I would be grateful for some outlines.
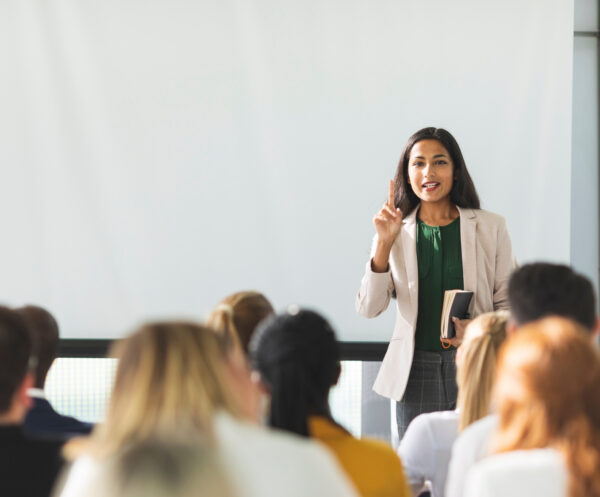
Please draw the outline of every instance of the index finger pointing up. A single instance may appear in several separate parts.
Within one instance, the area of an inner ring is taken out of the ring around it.
[[[388,203],[390,207],[394,210],[395,210],[395,184],[393,180],[389,180],[389,184]]]

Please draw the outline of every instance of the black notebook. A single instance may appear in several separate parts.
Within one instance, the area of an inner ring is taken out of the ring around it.
[[[463,290],[448,290],[444,292],[444,296],[441,320],[441,338],[452,338],[456,335],[454,326],[451,317],[456,317],[460,319],[466,318],[469,305],[473,295],[473,291]]]

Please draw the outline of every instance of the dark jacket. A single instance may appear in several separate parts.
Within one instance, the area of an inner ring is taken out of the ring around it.
[[[0,496],[5,497],[48,497],[63,463],[60,452],[63,442],[54,440],[33,439],[26,436],[21,427],[16,425],[0,426]]]
[[[24,424],[24,430],[28,435],[66,439],[78,435],[86,435],[90,433],[93,427],[92,424],[83,422],[71,417],[64,416],[56,412],[46,399],[38,398],[33,397],[33,407],[27,413]]]

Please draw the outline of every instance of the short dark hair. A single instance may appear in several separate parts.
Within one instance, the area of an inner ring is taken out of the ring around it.
[[[45,309],[38,306],[29,305],[16,310],[24,319],[29,328],[33,341],[33,355],[37,358],[37,363],[35,379],[35,386],[38,388],[43,388],[47,374],[53,362],[57,352],[59,341],[59,330],[57,322],[51,313]]]
[[[596,321],[595,296],[593,286],[589,279],[565,265],[538,262],[525,265],[515,270],[509,280],[508,294],[512,317],[516,324],[521,325],[537,320],[544,317],[554,315],[571,319],[580,324],[590,331],[594,329]]]
[[[24,378],[28,370],[30,357],[32,349],[32,341],[25,321],[16,311],[0,305],[0,413],[4,413],[10,409],[14,395]]]
[[[334,332],[327,320],[318,313],[306,309],[296,312],[273,315],[260,323],[250,342],[250,355],[253,366],[261,375],[270,391],[271,397],[269,423],[271,427],[282,429],[304,436],[309,436],[308,427],[308,414],[322,414],[324,410],[328,410],[328,392],[338,379],[340,353]]]
[[[444,146],[450,155],[454,166],[455,181],[450,193],[451,201],[459,207],[476,209],[480,209],[480,201],[473,182],[468,171],[460,148],[454,136],[443,128],[427,127],[416,132],[409,138],[401,155],[394,180],[396,189],[395,206],[400,209],[403,215],[407,215],[419,204],[420,200],[413,191],[408,180],[408,164],[412,148],[418,142],[424,140],[436,140]]]

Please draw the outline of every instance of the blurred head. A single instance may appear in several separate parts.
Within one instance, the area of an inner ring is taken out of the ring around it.
[[[232,384],[224,340],[211,329],[196,324],[184,322],[148,323],[115,346],[114,354],[119,360],[114,386],[105,423],[98,426],[96,436],[100,450],[105,453],[114,453],[128,445],[156,437],[188,440],[196,436],[211,437],[213,417],[218,410],[225,410],[238,416],[241,411],[241,407]]]
[[[545,263],[535,263],[525,265],[515,270],[510,277],[508,290],[512,319],[518,326],[552,315],[572,319],[586,329],[588,333],[593,332],[596,326],[596,320],[595,295],[592,283],[585,277],[575,272],[569,267],[564,265]]]
[[[466,331],[464,340],[457,352],[457,375],[458,393],[457,406],[459,410],[459,431],[461,431],[472,423],[489,414],[493,384],[495,376],[497,354],[506,337],[506,325],[510,314],[504,310],[480,315],[469,324]]]
[[[34,354],[37,359],[37,363],[35,379],[35,387],[43,389],[47,374],[56,356],[59,342],[59,330],[57,322],[50,312],[38,306],[30,305],[16,309],[16,310],[24,319],[28,326],[33,339],[34,349]]]
[[[269,424],[274,427],[287,430],[308,437],[307,421],[309,414],[328,414],[328,396],[330,388],[336,384],[340,374],[339,351],[334,332],[327,320],[317,313],[309,310],[300,310],[299,312],[287,313],[271,316],[260,324],[250,344],[250,352],[252,363],[271,393],[271,404]]]
[[[0,417],[10,415],[14,418],[10,421],[20,421],[30,404],[27,394],[27,388],[32,386],[33,378],[29,373],[32,348],[31,336],[24,320],[18,313],[6,307],[0,306]]]
[[[214,451],[210,446],[194,443],[149,440],[126,448],[104,464],[95,480],[91,481],[86,493],[87,497],[234,497],[228,482]]]
[[[594,495],[600,495],[600,364],[598,353],[583,332],[581,325],[563,318],[551,317],[526,325],[510,338],[500,352],[497,381],[494,392],[494,401],[500,420],[495,446],[497,452],[548,447],[553,447],[563,452],[571,475],[570,497]]]
[[[245,353],[248,354],[248,345],[258,323],[274,312],[272,305],[263,294],[255,291],[241,291],[228,296],[219,303],[208,318],[207,325],[222,333],[230,343],[241,346]]]
[[[395,204],[405,215],[412,211],[421,201],[410,185],[409,176],[409,168],[412,150],[415,145],[424,140],[434,140],[440,143],[451,161],[453,169],[452,173],[454,180],[450,192],[450,200],[459,207],[479,209],[480,205],[478,196],[472,180],[469,174],[460,148],[454,137],[447,131],[441,128],[427,127],[418,131],[409,138],[401,155],[394,180],[396,192]]]

